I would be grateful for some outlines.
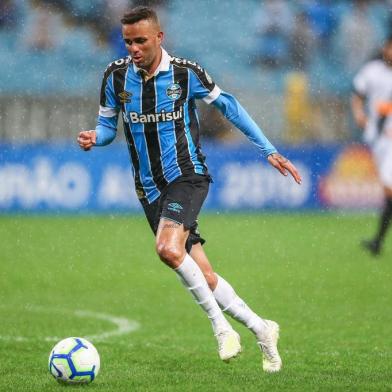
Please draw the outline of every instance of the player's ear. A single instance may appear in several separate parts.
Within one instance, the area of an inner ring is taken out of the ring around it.
[[[158,32],[157,36],[159,44],[161,44],[163,40],[164,36],[164,33],[162,32]]]

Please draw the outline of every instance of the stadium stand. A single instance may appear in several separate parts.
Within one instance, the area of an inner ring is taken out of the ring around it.
[[[199,2],[179,0],[148,2],[158,6],[167,37],[166,47],[176,55],[198,60],[224,89],[234,92],[258,120],[283,140],[291,140],[285,134],[287,127],[284,116],[285,102],[293,72],[300,72],[309,94],[317,105],[316,111],[328,117],[328,109],[343,104],[350,91],[352,76],[364,60],[376,55],[379,44],[388,32],[390,22],[384,1],[344,1],[336,2],[324,0],[292,1],[261,1],[211,0]],[[66,101],[75,98],[96,100],[103,69],[112,59],[125,55],[117,19],[123,9],[132,3],[125,0],[100,0],[93,3],[77,0],[9,0],[1,2],[0,33],[0,61],[4,71],[0,72],[0,94],[2,101],[17,101],[33,96],[48,97],[63,97]],[[347,109],[343,107],[328,120],[324,118],[324,123],[336,123],[334,132],[321,128],[304,137],[326,140],[342,137],[341,124],[348,124]],[[357,42],[351,38],[358,23],[368,32]],[[353,47],[362,43],[361,57],[356,57]],[[5,138],[10,132],[3,127],[0,136]],[[349,125],[343,135],[351,137]]]

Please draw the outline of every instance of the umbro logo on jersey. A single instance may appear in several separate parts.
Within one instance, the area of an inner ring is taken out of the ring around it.
[[[133,123],[151,123],[166,122],[181,119],[183,118],[183,107],[181,106],[179,110],[171,112],[167,112],[162,110],[160,113],[140,114],[136,112],[129,112],[128,115],[129,120]]]
[[[121,103],[130,103],[131,101],[132,93],[125,91],[124,91],[120,93],[119,92],[118,96],[120,100]]]
[[[136,192],[138,199],[141,199],[145,197],[143,190],[139,189],[136,189]]]

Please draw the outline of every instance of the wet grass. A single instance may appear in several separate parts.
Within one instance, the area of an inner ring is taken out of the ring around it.
[[[117,391],[240,391],[392,390],[392,314],[391,310],[392,243],[390,235],[383,255],[375,259],[363,252],[358,245],[360,239],[372,233],[376,224],[375,217],[368,215],[311,214],[273,215],[220,215],[202,215],[200,222],[202,234],[208,241],[205,248],[216,270],[233,284],[239,294],[262,316],[277,320],[281,326],[281,352],[285,366],[280,374],[268,375],[261,371],[260,355],[251,334],[239,324],[233,324],[242,336],[244,351],[239,359],[228,365],[219,361],[209,323],[170,270],[163,266],[154,254],[153,238],[143,216],[57,217],[0,217],[0,391],[54,391],[68,388],[56,383],[47,370],[47,358],[54,341],[48,341],[48,337],[86,336],[99,334],[116,328],[109,320],[76,316],[75,309],[128,318],[140,322],[140,329],[131,333],[93,341],[101,355],[102,368],[97,380],[82,390]]]

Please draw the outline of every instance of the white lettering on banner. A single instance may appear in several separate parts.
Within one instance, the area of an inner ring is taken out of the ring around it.
[[[17,195],[23,195],[23,200],[26,205],[32,204],[34,196],[34,192],[31,187],[27,186],[31,173],[27,166],[20,164],[8,164],[0,167],[0,206],[5,208],[10,207],[16,198],[21,198]]]
[[[281,175],[274,169],[259,163],[242,164],[238,163],[227,163],[221,170],[220,177],[224,178],[224,184],[220,190],[219,199],[225,207],[232,208],[259,208],[268,205],[272,205],[278,207],[300,207],[305,203],[311,191],[310,174],[310,169],[300,163],[295,163],[302,176],[303,181],[301,187],[292,180]]]
[[[113,207],[136,208],[141,206],[135,192],[131,183],[130,168],[124,169],[122,167],[113,165],[107,167],[103,174],[101,183],[98,192],[98,203],[104,207]]]
[[[57,174],[58,179],[57,184],[57,191],[62,193],[58,194],[56,199],[60,201],[61,205],[67,208],[75,208],[81,206],[88,201],[90,193],[90,175],[84,167],[78,164],[70,162],[61,166]]]
[[[15,203],[19,204],[24,208],[35,208],[43,203],[50,207],[76,208],[81,206],[88,201],[91,185],[91,180],[88,172],[81,164],[70,162],[65,163],[55,170],[51,161],[45,158],[38,158],[33,165],[13,164],[10,163],[0,167],[0,208],[6,208],[11,206]]]

